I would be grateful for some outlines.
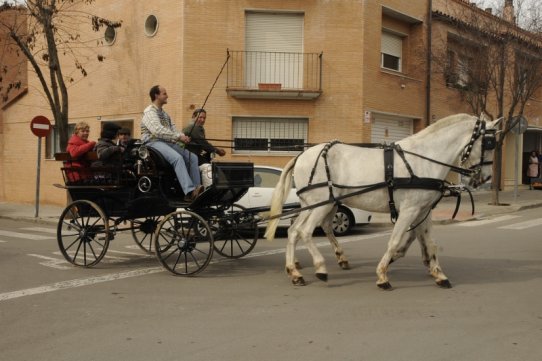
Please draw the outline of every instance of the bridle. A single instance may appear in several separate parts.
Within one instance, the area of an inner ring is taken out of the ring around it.
[[[493,161],[485,160],[485,153],[494,150],[496,147],[496,129],[486,129],[486,122],[483,120],[477,119],[470,141],[464,148],[461,157],[460,165],[462,166],[469,159],[475,142],[481,137],[481,151],[480,162],[468,168],[471,173],[471,177],[479,184],[482,184],[488,181],[491,177],[490,175],[483,180],[481,172],[483,166],[492,165]]]

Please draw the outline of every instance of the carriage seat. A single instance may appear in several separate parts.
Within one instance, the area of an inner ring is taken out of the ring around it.
[[[151,157],[155,164],[157,168],[158,169],[163,170],[167,169],[171,169],[173,170],[172,166],[167,162],[161,153],[154,149],[150,147],[147,147],[151,156]]]
[[[69,152],[59,152],[54,154],[54,159],[57,161],[61,161],[65,162],[73,160]],[[83,157],[83,159],[91,161],[99,160],[96,152],[94,151],[88,151]]]

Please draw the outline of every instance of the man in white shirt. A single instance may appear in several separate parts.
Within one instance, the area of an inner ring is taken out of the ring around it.
[[[164,157],[167,162],[173,166],[178,180],[185,195],[185,200],[190,202],[197,198],[203,189],[201,182],[197,156],[184,148],[184,144],[190,143],[190,137],[177,130],[169,115],[163,109],[163,105],[167,104],[168,95],[164,87],[156,85],[151,88],[149,93],[152,103],[144,110],[141,122],[141,127],[142,141],[152,148],[156,150]]]

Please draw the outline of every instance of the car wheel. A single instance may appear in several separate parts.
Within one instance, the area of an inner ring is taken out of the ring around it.
[[[340,206],[337,211],[332,222],[332,228],[335,236],[342,236],[347,234],[351,230],[355,223],[354,218],[351,212],[345,207]]]

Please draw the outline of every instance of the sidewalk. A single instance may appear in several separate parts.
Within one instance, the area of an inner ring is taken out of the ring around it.
[[[499,202],[504,205],[497,206],[489,205],[492,199],[492,192],[487,190],[482,190],[473,192],[475,204],[475,214],[471,216],[471,204],[470,199],[467,193],[463,193],[460,208],[455,220],[451,219],[453,213],[456,205],[456,197],[443,198],[442,200],[433,211],[433,218],[434,222],[444,224],[454,222],[484,218],[495,215],[516,212],[523,209],[542,207],[542,190],[536,190],[520,189],[517,193],[517,197],[514,197],[514,191],[503,191],[499,192]],[[0,202],[0,219],[7,219],[31,221],[39,223],[53,224],[57,224],[60,215],[64,209],[63,207],[40,204],[39,208],[38,217],[35,217],[36,209],[35,204],[20,204]],[[372,224],[390,224],[390,216],[386,213],[373,213]]]
[[[542,207],[542,190],[531,190],[527,189],[518,189],[517,194],[512,190],[502,191],[499,192],[499,201],[501,205],[496,206],[488,204],[492,201],[493,192],[489,190],[481,190],[473,192],[475,213],[472,216],[472,206],[468,192],[462,192],[461,201],[458,212],[454,220],[452,216],[458,200],[454,197],[443,198],[433,211],[433,219],[434,223],[444,224],[481,219],[496,215],[516,212],[520,210],[532,208]],[[385,213],[374,213],[372,223],[379,224],[391,223],[389,214]]]

